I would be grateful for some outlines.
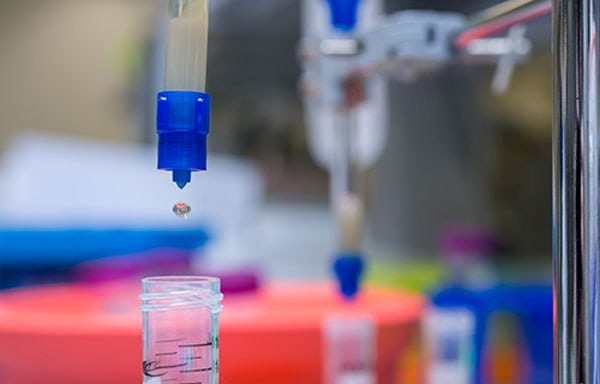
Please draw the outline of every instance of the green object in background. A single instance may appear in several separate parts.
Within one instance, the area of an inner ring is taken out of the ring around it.
[[[440,262],[433,260],[416,261],[414,260],[402,260],[390,261],[372,260],[369,265],[365,282],[370,285],[383,286],[391,288],[409,290],[419,292],[429,292],[441,283],[446,276],[446,272],[443,266]]]
[[[147,49],[141,41],[130,39],[123,39],[121,40],[117,40],[111,48],[111,54],[110,58],[116,72],[127,79],[134,79],[136,76],[144,65],[148,55]]]

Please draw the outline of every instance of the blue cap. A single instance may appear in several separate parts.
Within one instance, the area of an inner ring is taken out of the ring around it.
[[[333,262],[333,267],[342,295],[347,299],[352,299],[358,292],[361,278],[365,267],[363,259],[359,253],[340,253]]]
[[[207,137],[209,132],[210,118],[210,95],[205,93],[190,91],[164,91],[157,94],[157,102],[158,165],[158,169],[172,171],[174,182],[182,189],[191,179],[191,172],[207,169]]]
[[[357,17],[358,7],[360,0],[328,0],[330,8],[331,18],[331,23],[333,27],[341,31],[348,32],[352,31],[355,27],[357,22]]]

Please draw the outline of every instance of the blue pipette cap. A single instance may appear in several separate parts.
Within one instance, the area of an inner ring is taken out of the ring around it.
[[[331,23],[335,29],[345,32],[350,32],[355,28],[357,21],[357,17],[358,7],[360,0],[328,0],[330,8],[331,18]]]
[[[351,299],[356,296],[359,290],[360,282],[363,272],[365,268],[364,261],[360,253],[340,253],[335,259],[333,265],[334,272],[338,281],[340,290],[344,298]]]
[[[158,165],[158,169],[172,171],[173,180],[179,188],[184,188],[191,179],[191,172],[207,169],[207,137],[209,133],[210,117],[210,95],[205,93],[190,91],[163,91],[158,94],[157,99]]]

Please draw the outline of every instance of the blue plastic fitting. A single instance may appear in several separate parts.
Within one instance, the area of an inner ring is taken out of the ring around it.
[[[338,30],[345,32],[350,32],[355,28],[357,21],[358,6],[361,0],[328,0],[330,8],[331,20],[332,26]]]
[[[361,254],[357,253],[340,253],[335,259],[333,265],[333,269],[337,279],[342,296],[347,299],[351,299],[355,297],[359,290],[361,279],[365,268],[365,264]]]
[[[179,188],[183,189],[191,179],[191,172],[207,170],[207,137],[209,133],[210,119],[210,95],[205,93],[190,91],[164,91],[157,94],[157,102],[158,165],[158,169],[172,171],[172,178]]]

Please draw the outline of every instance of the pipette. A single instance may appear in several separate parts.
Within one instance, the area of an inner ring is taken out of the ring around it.
[[[348,299],[354,298],[359,291],[361,278],[364,270],[364,261],[362,253],[363,219],[363,205],[358,194],[352,191],[354,164],[353,165],[355,109],[362,100],[361,92],[355,92],[361,89],[360,80],[354,81],[349,81],[352,77],[351,70],[351,57],[327,57],[326,62],[331,67],[330,75],[333,80],[325,84],[332,88],[325,100],[333,105],[336,112],[334,117],[336,124],[335,131],[336,147],[330,162],[331,194],[331,199],[336,218],[339,240],[338,250],[333,263],[333,268],[342,296]],[[329,0],[330,22],[333,36],[352,37],[355,31],[360,0]]]
[[[333,267],[342,296],[349,299],[354,298],[359,291],[361,278],[365,268],[362,250],[363,224],[364,219],[363,206],[362,202],[358,196],[350,194],[337,197],[333,203],[336,216],[339,242],[339,248],[334,260]]]
[[[206,69],[206,55],[208,39],[208,0],[169,0],[169,12],[168,37],[166,53],[165,90],[157,94],[158,169],[172,171],[172,179],[181,190],[191,181],[191,173],[207,169],[207,140],[210,122],[210,97],[205,91]]]

